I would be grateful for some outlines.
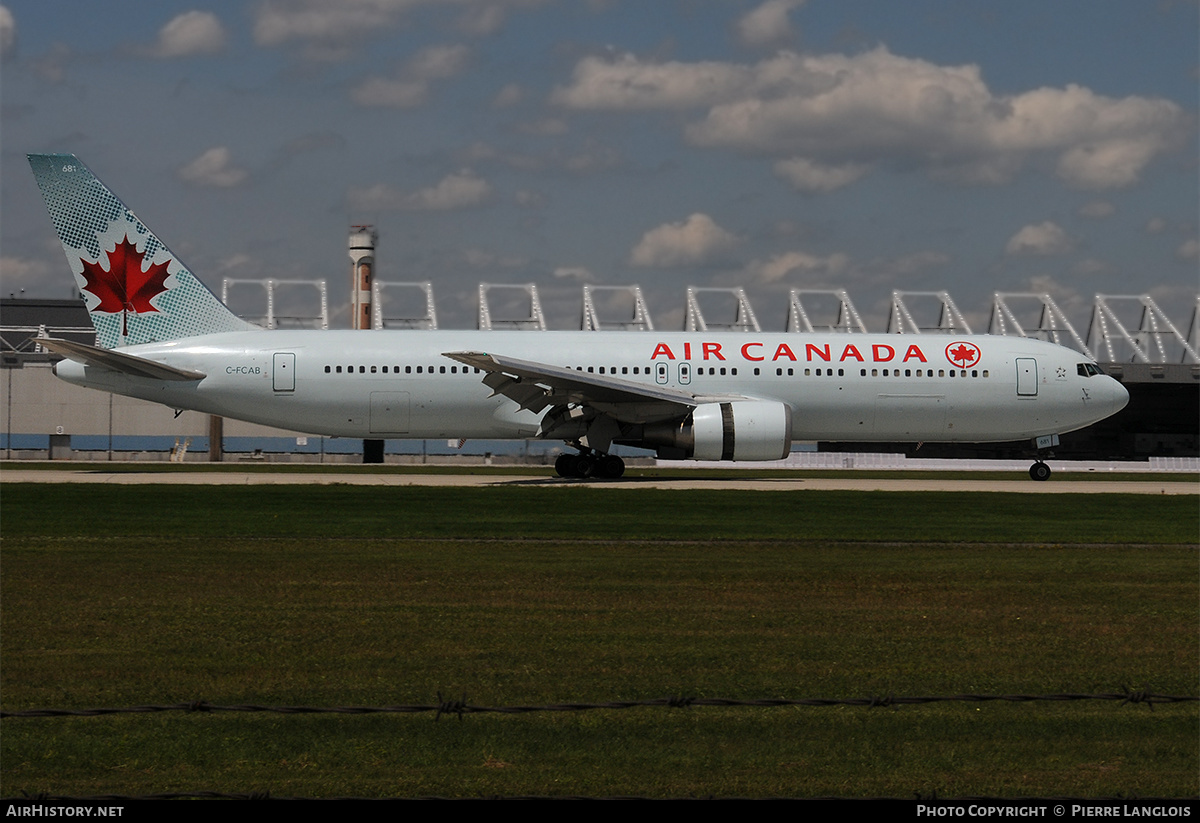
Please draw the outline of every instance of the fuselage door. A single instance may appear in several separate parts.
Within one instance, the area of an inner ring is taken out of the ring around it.
[[[276,352],[273,356],[273,389],[277,392],[291,392],[295,390],[295,354],[288,352]]]
[[[1016,361],[1017,373],[1017,396],[1036,396],[1038,392],[1038,384],[1037,363],[1034,358],[1018,357]]]
[[[691,374],[690,363],[684,362],[678,365],[678,382],[682,385],[689,385],[690,383]]]
[[[659,384],[667,384],[669,377],[669,371],[668,364],[664,362],[660,362],[656,364],[655,371],[656,382]]]

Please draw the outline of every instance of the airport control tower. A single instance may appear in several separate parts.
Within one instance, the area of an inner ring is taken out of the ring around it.
[[[351,329],[370,329],[372,325],[371,297],[372,293],[372,275],[377,234],[371,225],[355,225],[350,228],[348,248],[352,262],[351,305]]]
[[[350,229],[348,249],[352,263],[351,302],[351,329],[368,330],[372,328],[372,281],[375,247],[377,235],[372,225],[352,225]],[[363,463],[384,463],[384,444],[383,440],[363,439]]]

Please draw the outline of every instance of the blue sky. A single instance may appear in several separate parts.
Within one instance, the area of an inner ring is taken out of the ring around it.
[[[581,284],[642,285],[658,328],[681,328],[686,286],[744,286],[765,329],[783,329],[789,288],[847,288],[871,330],[882,330],[891,292],[948,289],[977,331],[984,329],[992,291],[1048,291],[1082,328],[1094,294],[1151,293],[1178,324],[1187,324],[1198,290],[1197,84],[1199,15],[1197,2],[774,0],[394,0],[108,3],[7,0],[0,7],[0,289],[32,296],[68,296],[73,286],[24,158],[28,151],[76,152],[215,291],[223,278],[327,278],[337,326],[348,322],[347,226],[368,221],[380,232],[377,275],[388,281],[433,281],[442,327],[474,326],[478,282],[538,283],[550,327],[578,328]]]

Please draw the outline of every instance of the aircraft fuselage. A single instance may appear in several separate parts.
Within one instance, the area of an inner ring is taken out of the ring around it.
[[[644,386],[675,389],[699,396],[741,396],[787,404],[794,440],[983,442],[1016,440],[1076,430],[1111,415],[1127,402],[1127,392],[1116,380],[1083,368],[1091,359],[1068,349],[1033,339],[990,336],[611,332],[340,331],[278,330],[221,333],[123,348],[119,351],[207,376],[196,382],[160,381],[63,360],[56,373],[69,382],[164,404],[313,434],[370,438],[525,438],[537,436],[542,413],[526,410],[481,382],[485,373],[444,356],[448,351],[489,351]]]

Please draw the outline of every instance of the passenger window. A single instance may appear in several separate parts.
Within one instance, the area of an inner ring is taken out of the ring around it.
[[[331,371],[331,367],[327,365],[323,368],[325,373],[330,373]]]

